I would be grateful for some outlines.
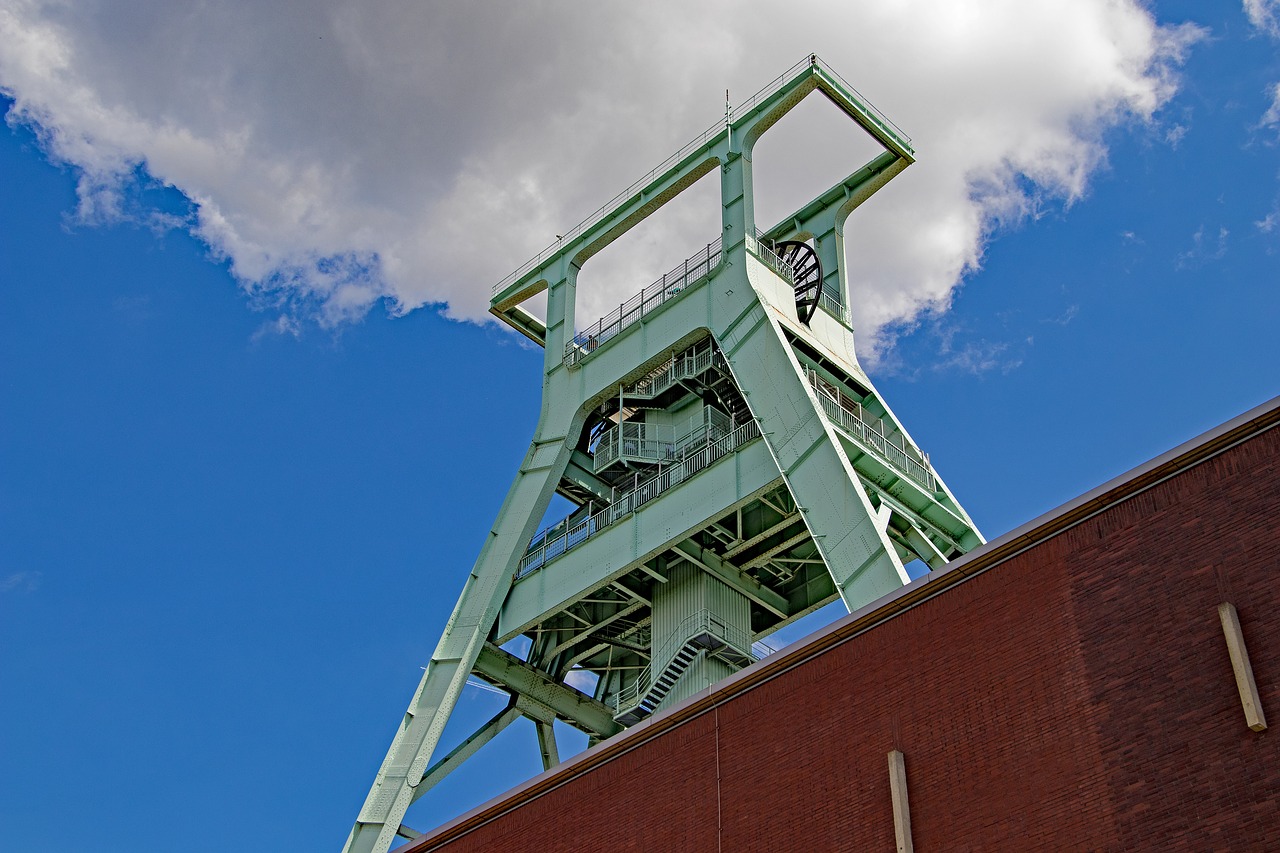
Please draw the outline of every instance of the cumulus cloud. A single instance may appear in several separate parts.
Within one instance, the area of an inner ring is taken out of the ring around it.
[[[978,266],[994,229],[1034,214],[1046,202],[1074,203],[1106,160],[1105,131],[1128,122],[1147,122],[1176,89],[1178,65],[1201,32],[1192,26],[1161,27],[1137,0],[978,0],[832,8],[815,0],[750,9],[730,2],[617,4],[507,3],[398,4],[327,0],[311,2],[186,4],[143,0],[125,5],[95,0],[4,0],[0,5],[0,87],[13,101],[8,120],[35,127],[49,156],[77,170],[80,218],[95,223],[130,217],[128,186],[145,176],[178,189],[193,203],[186,226],[224,259],[255,302],[332,325],[360,317],[380,301],[394,314],[433,304],[458,319],[484,319],[491,284],[723,114],[724,88],[738,100],[811,51],[816,51],[914,136],[920,160],[851,219],[848,250],[855,263],[855,320],[869,342],[891,324],[946,309],[958,283]],[[697,191],[636,237],[586,265],[579,319],[594,319],[714,235],[718,222],[714,187]],[[799,156],[770,155],[767,133],[758,160],[762,225],[786,213],[787,188],[820,189],[862,163],[840,155],[848,139],[810,108],[792,121]]]
[[[1253,26],[1264,33],[1274,38],[1280,38],[1280,0],[1243,0],[1243,7],[1246,15]]]

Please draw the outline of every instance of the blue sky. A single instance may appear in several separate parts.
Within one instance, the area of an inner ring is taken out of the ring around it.
[[[587,84],[569,59],[544,78],[546,102],[474,92],[478,108],[440,92],[412,106],[428,117],[407,130],[397,77],[360,105],[342,105],[365,125],[319,138],[305,111],[270,93],[288,63],[257,69],[238,112],[192,120],[130,58],[132,44],[111,51],[39,4],[0,2],[0,30],[58,34],[79,50],[57,74],[37,75],[38,54],[0,53],[0,87],[10,126],[0,132],[0,812],[5,850],[34,851],[71,832],[101,851],[338,849],[525,449],[537,414],[541,353],[478,317],[492,282],[713,120],[729,79],[745,95],[809,48],[754,63],[748,30],[680,91],[690,104],[645,137],[640,127],[662,95],[625,88],[648,75],[674,86],[664,63],[607,66]],[[1144,25],[1181,51],[1170,60],[1131,34],[1115,38],[1145,60],[1149,72],[1062,94],[1060,112],[990,112],[1004,139],[954,147],[942,117],[905,120],[944,83],[921,74],[899,83],[835,43],[818,51],[912,133],[921,162],[860,212],[868,234],[914,212],[921,224],[868,263],[862,334],[873,379],[989,539],[1277,394],[1280,223],[1280,58],[1275,3],[1161,3],[1122,20],[1099,17],[1100,33]],[[532,775],[539,767],[531,725],[512,727],[410,814],[410,824],[430,827]],[[580,141],[581,175],[554,136],[531,135],[517,153],[510,127],[484,117],[487,109],[523,121],[557,100],[574,104],[567,118],[627,127],[637,141],[613,159]],[[659,270],[684,257],[680,211],[601,274],[599,304],[641,288],[652,276],[628,272],[643,255]],[[315,189],[294,229],[272,186],[257,195],[235,175],[274,175],[292,152],[313,168],[287,185]],[[500,90],[524,61],[452,15],[439,30],[493,51],[476,84]],[[1011,33],[971,48],[979,82],[986,50],[1050,94],[1059,71],[1005,50]],[[201,160],[201,144],[180,150],[124,121],[93,125],[97,102],[143,127],[173,129],[173,139],[251,139]],[[901,49],[945,56],[949,31],[885,35]],[[501,697],[468,687],[457,717],[474,725],[502,705]],[[209,88],[196,50],[147,55]],[[1019,95],[973,83],[969,115]],[[426,166],[416,171],[386,138],[411,130]],[[370,91],[368,78],[332,78],[333,96]],[[484,172],[476,151],[517,171]],[[454,116],[466,135],[434,136]],[[1052,144],[1007,147],[1021,133]],[[520,190],[494,200],[498,177]],[[819,180],[793,164],[787,180]],[[956,169],[983,180],[948,184]]]

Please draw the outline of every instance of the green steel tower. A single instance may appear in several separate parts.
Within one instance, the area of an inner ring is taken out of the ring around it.
[[[344,847],[351,853],[386,852],[397,838],[418,835],[401,823],[410,804],[509,724],[523,716],[534,722],[545,768],[559,763],[553,725],[558,719],[600,742],[754,662],[768,634],[839,597],[851,612],[909,581],[904,565],[918,558],[933,569],[983,543],[978,530],[873,386],[855,357],[843,232],[850,213],[914,160],[908,138],[815,56],[809,56],[495,287],[490,311],[544,347],[543,396],[537,431]],[[755,227],[751,151],[763,133],[814,91],[826,97],[884,148],[876,157],[767,231]],[[575,330],[575,293],[580,270],[596,253],[712,171],[720,173],[722,230],[703,249],[585,331]],[[466,681],[474,676],[511,694],[510,705],[449,753],[432,761],[440,735]],[[557,492],[578,507],[557,524],[537,530]],[[540,322],[520,304],[546,290],[548,320]]]

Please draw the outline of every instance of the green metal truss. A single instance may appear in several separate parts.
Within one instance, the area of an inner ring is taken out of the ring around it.
[[[559,762],[552,723],[562,720],[598,742],[752,661],[768,634],[839,597],[851,611],[907,583],[906,563],[918,558],[934,569],[983,542],[977,529],[872,385],[855,356],[843,235],[849,214],[914,160],[909,140],[821,61],[811,55],[495,288],[491,311],[545,348],[542,406],[536,433],[343,849],[351,853],[388,850],[396,838],[417,835],[401,823],[410,804],[515,719],[533,720],[545,768]],[[577,275],[590,258],[703,176],[719,171],[723,232],[707,248],[584,334],[574,331]],[[819,92],[881,144],[883,152],[766,232],[757,230],[752,199],[752,148],[761,135],[808,95]],[[511,704],[446,756],[431,764],[441,733],[467,679],[475,676],[511,694]],[[822,301],[808,325],[797,316],[792,269],[771,250],[781,241],[806,241],[822,264]],[[580,509],[541,535],[537,528],[557,492]],[[522,309],[521,302],[546,291],[546,323]],[[522,636],[529,641],[523,659],[503,648]]]

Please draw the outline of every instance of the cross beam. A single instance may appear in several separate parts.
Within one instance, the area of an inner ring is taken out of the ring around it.
[[[725,561],[713,552],[703,548],[688,540],[676,545],[673,550],[680,556],[704,568],[715,577],[740,592],[746,597],[784,619],[789,616],[787,599],[744,573],[735,566]]]
[[[624,728],[613,720],[612,709],[584,693],[552,679],[550,675],[535,669],[511,654],[487,642],[476,660],[474,671],[483,677],[517,694],[528,696],[553,710],[558,716],[590,735],[603,738],[619,732]]]

